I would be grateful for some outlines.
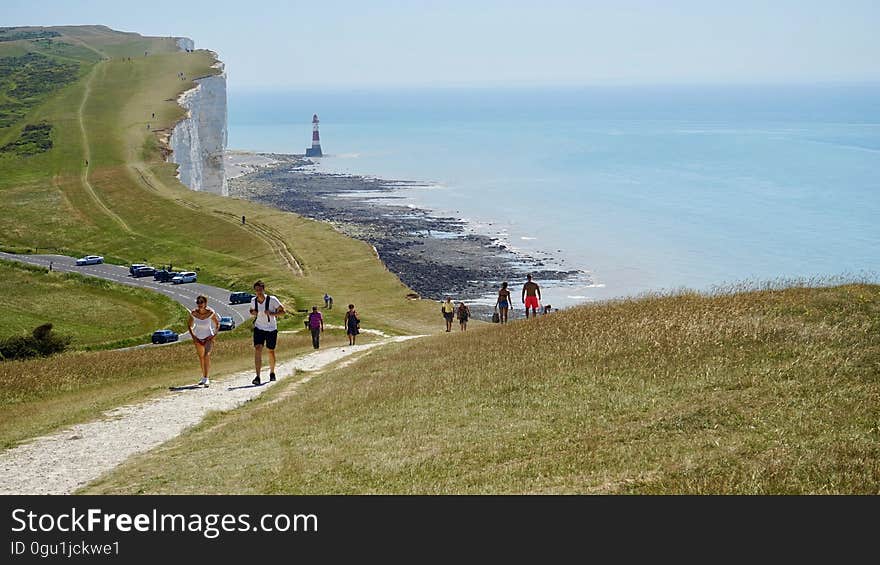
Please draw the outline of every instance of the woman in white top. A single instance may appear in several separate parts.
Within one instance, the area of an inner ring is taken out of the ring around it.
[[[206,387],[210,385],[208,376],[210,364],[210,355],[214,338],[219,330],[219,317],[215,312],[207,307],[207,300],[205,296],[199,295],[196,300],[197,307],[189,313],[188,328],[199,357],[202,373],[202,377],[199,384]]]

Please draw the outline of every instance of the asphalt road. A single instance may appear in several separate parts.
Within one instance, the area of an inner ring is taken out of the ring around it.
[[[250,319],[249,304],[230,305],[228,301],[231,291],[197,282],[180,284],[160,283],[154,280],[152,276],[136,278],[130,275],[127,267],[107,264],[75,266],[75,258],[57,255],[29,255],[0,252],[0,258],[7,260],[21,262],[48,268],[51,261],[53,271],[73,272],[108,280],[118,283],[147,289],[166,295],[190,310],[194,308],[197,295],[205,295],[208,299],[208,306],[216,311],[219,316],[231,316],[237,325]],[[180,335],[181,340],[188,339],[190,335],[185,332]]]

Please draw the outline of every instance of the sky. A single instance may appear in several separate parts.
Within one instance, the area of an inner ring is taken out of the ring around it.
[[[328,0],[300,1],[152,0],[133,2],[123,0],[2,0],[1,26],[97,24],[148,35],[191,37],[199,48],[215,50],[226,65],[230,90],[372,87],[641,84],[698,84],[880,82],[880,1],[876,0],[659,0],[573,1],[551,0],[340,1]]]

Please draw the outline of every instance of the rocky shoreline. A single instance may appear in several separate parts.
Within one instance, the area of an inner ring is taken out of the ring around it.
[[[299,155],[228,153],[227,162],[240,160],[250,172],[228,179],[229,196],[249,199],[331,224],[344,234],[367,242],[373,246],[387,267],[424,298],[441,299],[448,294],[457,299],[471,300],[490,295],[497,290],[500,281],[509,280],[514,287],[527,271],[542,281],[561,281],[585,274],[580,271],[563,271],[545,267],[548,259],[514,253],[501,241],[469,230],[467,224],[458,218],[436,216],[427,210],[403,204],[401,196],[395,193],[401,189],[420,185],[409,181],[377,179],[353,175],[323,173],[315,170],[311,160]]]

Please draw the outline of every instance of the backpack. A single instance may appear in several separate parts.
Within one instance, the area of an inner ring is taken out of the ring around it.
[[[268,314],[269,309],[269,305],[272,298],[272,296],[267,294],[264,303],[264,313]],[[257,317],[259,317],[259,304],[256,295],[253,299],[254,309],[257,310]],[[253,321],[255,328],[256,320],[256,316]]]

